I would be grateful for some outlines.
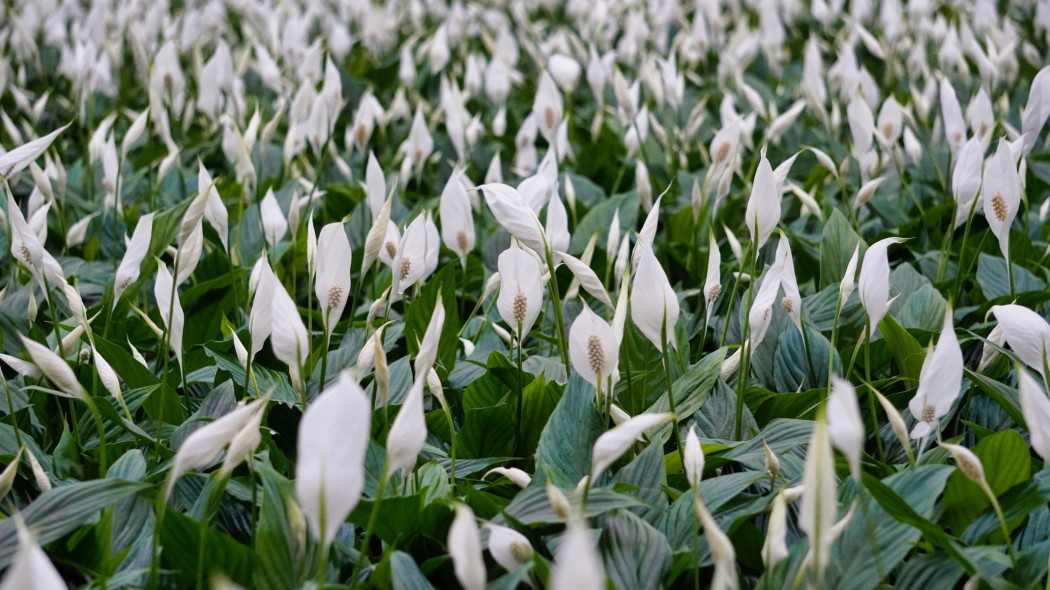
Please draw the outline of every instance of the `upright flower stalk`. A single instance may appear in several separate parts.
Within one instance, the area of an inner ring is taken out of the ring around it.
[[[670,365],[670,349],[676,347],[674,331],[680,312],[677,296],[660,264],[647,241],[639,240],[635,248],[635,258],[637,262],[631,293],[631,318],[639,329],[662,354],[669,410],[676,416],[672,421],[675,442],[681,462],[685,463],[673,389],[673,382]]]

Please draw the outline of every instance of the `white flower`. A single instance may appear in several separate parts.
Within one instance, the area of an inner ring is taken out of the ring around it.
[[[301,394],[305,391],[305,383],[302,376],[303,366],[310,353],[310,343],[307,331],[296,305],[282,284],[270,272],[269,277],[272,288],[272,307],[270,340],[274,356],[287,366],[293,389]],[[255,338],[253,334],[253,350],[255,345]]]
[[[992,306],[991,311],[996,318],[999,327],[1006,342],[1021,361],[1042,375],[1047,362],[1047,355],[1050,351],[1050,324],[1039,314],[1023,306],[1015,304]]]
[[[426,375],[417,375],[415,380],[408,392],[400,409],[389,430],[386,443],[388,457],[387,472],[391,474],[401,470],[404,475],[410,474],[414,468],[416,461],[426,439],[427,431],[423,407],[423,383]]]
[[[497,307],[504,322],[521,338],[528,334],[536,320],[542,307],[544,282],[540,262],[520,248],[512,246],[499,255],[498,266],[501,285],[497,301]]]
[[[970,480],[983,486],[987,486],[982,462],[971,450],[961,445],[945,443],[939,445],[949,450],[952,454],[960,471]]]
[[[113,306],[116,307],[127,288],[139,278],[141,264],[149,250],[150,243],[152,238],[153,212],[139,218],[125,254],[118,267],[114,277],[114,291]]]
[[[67,588],[67,584],[51,562],[44,551],[36,543],[27,529],[20,516],[16,516],[16,522],[19,548],[10,567],[0,582],[0,590],[61,590]]]
[[[440,293],[435,303],[433,311],[414,361],[414,369],[417,375],[427,375],[431,370],[435,362],[438,352],[438,348],[446,314]]]
[[[579,523],[571,523],[562,537],[556,552],[554,563],[550,573],[549,586],[550,590],[604,590],[606,578],[600,557],[595,547],[589,530]]]
[[[474,249],[476,240],[473,213],[468,195],[463,185],[461,172],[453,171],[441,194],[439,208],[441,219],[441,229],[442,239],[445,245],[459,256],[463,265],[466,266],[466,257]]]
[[[1050,401],[1044,388],[1019,365],[1016,370],[1018,377],[1018,388],[1020,403],[1030,437],[1032,447],[1046,462],[1050,457]]]
[[[680,310],[677,296],[670,284],[667,277],[651,249],[644,241],[639,241],[635,248],[635,257],[637,264],[630,295],[632,320],[641,331],[658,349],[663,350],[667,343],[676,344],[674,329],[678,319]]]
[[[849,462],[852,475],[859,480],[860,476],[860,460],[865,438],[865,431],[857,400],[857,395],[852,385],[848,382],[838,377],[833,377],[831,391],[828,397],[826,410],[827,414],[828,432],[832,445],[845,455]]]
[[[53,352],[46,346],[20,335],[21,340],[32,361],[43,374],[58,389],[57,393],[62,396],[88,401],[88,394],[66,361]]]
[[[619,345],[612,327],[599,317],[586,304],[569,329],[569,355],[573,369],[591,384],[597,387],[607,379],[612,378],[614,382],[618,377],[618,361]]]
[[[271,249],[276,249],[277,245],[283,238],[286,234],[288,230],[288,223],[272,190],[273,189],[269,189],[261,202],[260,208],[264,237],[267,243]]]
[[[299,428],[295,486],[296,495],[313,533],[326,547],[335,538],[340,525],[358,503],[365,483],[364,460],[370,438],[370,401],[358,384],[344,371],[336,381],[315,398],[303,414]]]
[[[178,450],[168,478],[166,497],[169,497],[179,477],[189,471],[209,466],[219,459],[225,449],[242,430],[247,425],[251,423],[256,414],[263,411],[269,399],[269,394],[248,404],[243,404],[221,417],[196,429],[183,441]]]
[[[162,261],[158,260],[158,269],[154,289],[154,295],[157,302],[157,307],[167,331],[166,338],[169,350],[175,354],[181,367],[183,365],[183,353],[182,346],[185,318],[177,289],[173,283],[173,279],[166,266]]]
[[[684,451],[685,463],[684,467],[687,479],[691,487],[695,487],[699,485],[703,472],[705,461],[705,457],[696,432],[695,424],[690,427],[687,435],[684,447]]]
[[[120,398],[121,394],[119,377],[112,367],[93,345],[91,348],[93,361],[100,380],[107,391],[116,398]]]
[[[508,571],[513,571],[532,561],[534,550],[527,537],[515,530],[505,527],[490,523],[486,523],[483,527],[489,530],[488,549],[494,560],[502,567]]]
[[[562,119],[564,106],[562,97],[555,82],[550,73],[544,72],[540,78],[532,111],[537,121],[540,132],[549,143],[553,144],[556,130]]]
[[[604,286],[599,278],[592,268],[584,261],[563,252],[555,252],[556,259],[558,259],[568,267],[573,274],[575,278],[584,289],[596,299],[611,308],[615,307],[614,306]]]
[[[909,403],[909,409],[917,421],[911,433],[912,439],[923,439],[931,433],[940,420],[950,409],[960,392],[963,373],[963,356],[955,335],[950,309],[946,310],[941,334],[932,353],[926,356],[921,370],[917,392]]]
[[[966,140],[966,126],[956,94],[949,80],[945,77],[940,80],[940,98],[945,135],[952,154],[957,153]]]
[[[464,590],[484,590],[486,583],[486,572],[482,553],[480,536],[474,514],[471,508],[465,504],[457,502],[455,506],[455,516],[449,529],[447,541],[447,548],[452,559],[456,576]]]
[[[524,471],[518,468],[509,468],[497,467],[490,470],[484,474],[483,479],[494,473],[504,477],[523,489],[530,484],[532,479],[530,475]]]
[[[326,334],[331,334],[333,325],[340,319],[348,300],[351,286],[351,271],[352,251],[342,223],[331,223],[323,227],[317,240],[317,245],[320,256],[316,263],[315,294],[321,306],[323,323]]]
[[[1008,264],[1010,263],[1009,248],[1009,239],[1010,227],[1018,212],[1021,200],[1022,186],[1016,163],[1007,142],[1001,140],[996,152],[988,161],[984,171],[981,190],[984,214],[991,230],[998,240],[1002,253]]]
[[[1023,151],[1025,157],[1031,152],[1035,145],[1042,129],[1050,115],[1050,66],[1045,66],[1033,77],[1029,90],[1028,100],[1021,117],[1021,130],[1024,138]]]
[[[973,137],[964,144],[957,156],[952,176],[952,190],[956,203],[955,228],[967,220],[981,187],[984,148],[979,138]]]
[[[902,238],[886,238],[871,245],[865,252],[859,278],[859,296],[862,304],[868,316],[868,337],[870,338],[889,309],[889,266],[887,250],[890,245],[903,242]]]
[[[33,162],[47,150],[58,135],[62,133],[69,125],[68,124],[44,136],[26,143],[5,153],[0,156],[0,175],[9,179]]]
[[[694,510],[699,519],[712,554],[715,570],[710,586],[710,590],[736,590],[739,585],[736,569],[736,563],[735,548],[727,535],[721,529],[702,501],[698,493],[693,496],[694,504]]]
[[[855,281],[859,250],[859,243],[855,249],[848,263],[842,279],[840,282],[840,294],[843,305],[854,291],[856,287]]]
[[[548,71],[561,89],[570,93],[574,91],[579,80],[582,70],[581,66],[577,60],[564,54],[559,53],[553,55],[548,59],[547,66]]]
[[[520,193],[512,187],[499,183],[481,185],[477,187],[483,191],[486,202],[496,219],[509,233],[520,241],[534,250],[541,253],[547,249],[547,243],[543,228],[533,210],[528,206]]]
[[[789,553],[786,541],[787,525],[787,504],[784,493],[778,493],[774,499],[767,527],[766,538],[762,550],[762,557],[767,569],[772,569],[780,561],[787,557]]]
[[[769,161],[763,156],[756,172],[750,197],[748,201],[745,213],[745,223],[749,230],[756,251],[762,247],[773,231],[780,219],[781,213],[780,195],[776,185],[776,179]]]
[[[811,565],[818,586],[828,562],[831,546],[831,529],[837,514],[837,500],[834,464],[826,420],[822,417],[814,421],[813,431],[807,451],[802,480],[804,488],[799,515],[799,528],[808,536],[810,549],[807,558]]]
[[[720,276],[721,254],[713,231],[709,233],[709,253],[706,276],[703,293],[705,302],[707,320],[709,320],[713,304],[722,292],[721,278]]]
[[[654,414],[644,413],[632,418],[623,424],[616,426],[599,436],[594,445],[592,453],[591,478],[592,480],[601,474],[635,443],[638,436],[654,427],[676,418],[673,414],[667,413]]]

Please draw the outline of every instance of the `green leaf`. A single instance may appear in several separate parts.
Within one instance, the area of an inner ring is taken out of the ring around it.
[[[543,473],[557,485],[566,488],[574,488],[581,478],[589,473],[592,449],[594,443],[603,430],[602,421],[594,405],[594,388],[575,371],[571,376],[562,397],[540,435],[536,453],[536,473]]]
[[[570,246],[571,252],[581,252],[596,231],[607,232],[615,211],[620,210],[620,220],[622,228],[634,228],[639,208],[637,192],[631,192],[618,194],[601,200],[587,212],[574,229]]]
[[[726,351],[725,347],[709,354],[688,368],[684,374],[673,382],[672,391],[675,399],[679,422],[687,419],[695,413],[712,394]],[[670,405],[666,392],[663,392],[645,412],[652,413],[663,413],[670,412]],[[668,422],[652,430],[649,436],[650,440],[666,440],[672,430],[672,425]]]
[[[97,335],[94,336],[95,346],[99,353],[111,366],[128,388],[140,388],[159,384],[160,380],[148,369],[134,359],[130,352],[126,351],[119,345]]]
[[[976,566],[961,551],[957,541],[952,538],[940,527],[919,513],[891,487],[867,473],[862,473],[862,480],[865,488],[884,511],[896,521],[907,524],[920,530],[925,539],[937,547],[948,552],[964,569],[968,574],[976,572]],[[935,478],[946,479],[951,473],[951,467],[940,465],[922,465],[906,473],[917,481],[923,481],[923,478]]]
[[[664,577],[671,567],[671,549],[665,537],[648,523],[630,512],[619,511],[602,519],[602,533],[599,543],[599,549],[602,555],[606,573],[618,588],[656,589],[662,587]]]
[[[731,460],[741,464],[750,469],[762,472],[765,468],[766,455],[763,445],[764,440],[779,456],[794,448],[807,443],[812,432],[813,421],[807,420],[778,419],[769,423],[758,436],[727,451],[716,456]]]
[[[825,224],[820,244],[820,289],[841,281],[854,250],[859,244],[858,263],[862,258],[867,245],[853,229],[841,212],[837,209],[833,209],[832,213]]]
[[[394,590],[433,590],[433,587],[422,573],[411,556],[401,551],[394,551],[390,556],[390,565],[392,581]]]
[[[253,587],[263,590],[275,590],[298,587],[305,581],[310,572],[309,564],[315,563],[312,553],[302,542],[306,539],[298,534],[289,517],[289,504],[295,496],[294,485],[266,464],[258,462],[256,469],[261,481],[262,499],[254,542],[254,549],[259,558],[258,567],[254,570]]]
[[[903,327],[919,329],[935,333],[943,324],[943,320],[947,303],[943,296],[928,282],[906,296],[900,306],[900,323]]]
[[[1039,472],[1029,481],[1014,487],[1000,497],[1000,502],[1004,515],[1008,523],[1016,522],[1038,510],[1045,509],[1050,500],[1050,472],[1044,470]],[[977,544],[984,535],[998,531],[1000,526],[994,510],[987,509],[973,522],[962,537],[963,541],[972,544]],[[1030,521],[1025,528],[1025,534],[1040,534],[1035,530],[1034,523]]]
[[[749,471],[728,474],[704,480],[698,486],[700,495],[709,510],[717,515],[720,508],[739,496],[749,487],[768,476],[761,472]],[[664,534],[673,550],[676,551],[693,542],[693,530],[697,522],[693,506],[693,491],[689,490],[679,496],[665,512],[656,526]]]
[[[632,485],[638,487],[637,496],[649,506],[636,510],[636,514],[651,523],[655,522],[667,507],[667,498],[662,488],[666,483],[664,455],[661,445],[651,444],[615,475],[614,481]]]
[[[790,326],[782,332],[778,342],[774,360],[774,378],[777,391],[784,392],[791,392],[822,387],[827,383],[828,359],[831,343],[818,331],[804,324],[807,339],[803,339],[802,332],[794,326]],[[836,353],[832,359],[841,374],[841,362]]]
[[[969,378],[1007,413],[1014,422],[1022,425],[1027,424],[1019,405],[1019,395],[1017,389],[1013,388],[979,373],[966,369],[965,374]]]
[[[510,456],[514,453],[515,441],[515,408],[513,404],[507,403],[500,405],[466,410],[464,423],[457,436],[458,446],[457,450],[463,458],[474,459],[497,456]]]
[[[420,528],[422,504],[422,496],[418,494],[408,496],[383,496],[374,532],[377,536],[389,543],[416,534]],[[375,501],[374,499],[361,501],[348,517],[349,521],[362,527],[367,526]],[[392,485],[388,485],[387,493],[392,489]]]
[[[544,484],[535,479],[530,486],[518,493],[504,511],[507,518],[524,525],[536,525],[564,523],[563,517],[557,514],[549,502]],[[599,488],[590,490],[586,510],[586,518],[593,518],[614,510],[642,507],[647,506],[642,501],[632,496],[606,488]],[[579,513],[583,496],[574,493],[569,499],[575,513]]]
[[[922,531],[909,524],[891,518],[886,509],[870,496],[863,494],[857,499],[860,503],[852,520],[833,547],[825,579],[827,587],[841,587],[845,585],[862,590],[869,590],[877,587],[908,556],[912,546],[922,535]],[[902,472],[888,478],[881,483],[894,492],[922,518],[929,519],[933,514],[936,503],[950,472],[940,468],[929,469],[925,466]]]
[[[60,538],[87,523],[97,515],[98,511],[114,504],[123,498],[148,488],[148,484],[107,478],[72,484],[54,488],[42,494],[21,512],[21,517],[29,528],[35,531],[39,545],[44,545]],[[0,569],[7,568],[18,549],[15,519],[8,519],[0,522]]]
[[[998,496],[1015,486],[1031,479],[1031,459],[1029,447],[1019,433],[1013,430],[1007,430],[986,437],[979,441],[972,450],[983,463],[986,479],[993,492]],[[949,479],[945,489],[943,502],[944,520],[955,535],[961,535],[979,514],[989,507],[989,502],[979,485],[970,480],[960,471],[956,470]]]
[[[879,324],[879,329],[892,353],[896,362],[904,377],[917,383],[925,356],[925,351],[918,341],[895,321],[888,313]]]
[[[169,569],[180,587],[190,587],[194,585],[197,577],[199,555],[203,555],[203,572],[206,577],[215,572],[221,572],[236,583],[246,587],[252,584],[254,570],[258,565],[259,556],[250,548],[238,542],[214,527],[204,526],[198,521],[168,506],[161,525],[160,540],[165,550],[161,554],[163,566]],[[202,554],[198,549],[202,531],[204,535],[204,549]]]
[[[978,259],[976,278],[977,283],[988,301],[1011,298],[1010,285],[1006,262],[1001,256],[993,256],[982,252]],[[1019,293],[1044,290],[1047,284],[1016,264],[1012,264],[1013,268],[1015,293]]]

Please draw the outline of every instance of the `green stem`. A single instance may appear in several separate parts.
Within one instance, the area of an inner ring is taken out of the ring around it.
[[[521,432],[523,408],[523,388],[522,381],[523,373],[521,325],[519,321],[518,329],[517,346],[517,397],[516,412],[515,435],[515,456],[521,451]]]
[[[547,265],[550,273],[550,279],[547,284],[554,308],[555,322],[561,359],[567,373],[570,369],[570,365],[568,355],[568,346],[566,338],[562,313],[560,291],[557,280],[555,267],[552,254],[550,247],[545,244],[545,252]]]
[[[672,422],[672,427],[676,446],[683,469],[686,464],[684,454],[680,432],[679,423],[679,418],[676,407],[676,403],[673,392],[673,384],[670,365],[670,351],[667,345],[667,339],[666,335],[667,327],[665,318],[661,330],[661,335],[663,343],[663,362],[664,368],[666,389],[670,410],[673,415]]]
[[[948,264],[948,260],[950,256],[950,251],[955,229],[955,218],[957,214],[958,207],[958,203],[953,200],[952,214],[949,220],[949,228],[946,232],[943,240],[939,258],[936,278],[936,282],[939,283],[943,280]]]
[[[452,485],[455,486],[456,476],[456,436],[453,417],[452,416],[451,411],[447,404],[443,404],[443,410],[449,427],[451,444],[450,445],[450,480]]]
[[[885,464],[885,455],[881,437],[879,433],[875,404],[874,394],[869,392],[868,398],[872,430],[875,439],[879,461]],[[870,384],[872,383],[870,372],[871,368],[870,363],[870,341],[872,336],[870,322],[866,325],[865,332],[864,346],[865,368],[865,379]]]
[[[834,355],[836,351],[836,343],[839,319],[843,303],[842,298],[842,292],[840,288],[837,300],[829,347],[826,388],[828,394],[830,394],[831,384],[831,380],[833,373],[833,365]]]
[[[158,489],[154,502],[155,518],[151,543],[150,562],[149,588],[154,590],[158,587],[159,579],[159,540],[161,527],[165,510],[165,497],[169,483],[168,480],[172,476],[170,471],[167,477]]]
[[[1016,298],[1015,285],[1013,268],[1013,264],[1008,255],[1005,260],[1007,266],[1009,286],[1010,290],[1011,298]]]
[[[986,480],[982,479],[980,482],[980,486],[992,505],[997,517],[1004,540],[1011,560],[1012,566],[1016,566],[1017,559],[1009,533],[1009,529],[1001,507],[994,492],[990,487]]]
[[[953,300],[958,301],[963,278],[967,273],[964,269],[964,259],[966,251],[966,247],[971,228],[978,198],[974,198],[971,203],[970,211],[968,215],[961,243],[959,257],[959,263],[956,274],[956,279],[953,294]]]
[[[744,406],[743,396],[750,370],[750,359],[752,348],[750,341],[750,323],[745,316],[742,328],[742,354],[740,370],[737,376],[737,394],[734,423],[734,440],[741,440],[742,432],[743,406]],[[754,278],[758,249],[754,243],[748,249],[748,257],[750,261],[750,275],[752,283],[749,287],[748,292],[747,312],[749,316],[752,305],[755,291]],[[728,329],[728,315],[725,322]],[[732,296],[729,304],[732,305]],[[723,331],[723,340],[725,335],[725,331]]]
[[[359,556],[354,568],[350,583],[350,589],[353,590],[357,586],[361,571],[363,567],[368,554],[368,547],[378,518],[379,510],[385,489],[390,475],[389,468],[389,463],[384,468],[383,474],[380,479],[376,500],[372,508],[366,528],[364,537],[359,552]]]
[[[324,330],[324,347],[322,352],[320,380],[319,385],[319,391],[323,391],[326,384],[327,364],[327,360],[330,344],[330,329],[326,326]],[[326,315],[330,316],[330,307]]]
[[[105,477],[108,462],[107,457],[107,437],[101,415],[93,398],[89,397],[85,397],[85,401],[91,413],[97,428],[99,436],[100,473],[99,477]]]

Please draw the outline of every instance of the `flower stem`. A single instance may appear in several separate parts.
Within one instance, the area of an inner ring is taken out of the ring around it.
[[[679,458],[684,470],[685,461],[679,425],[679,418],[676,407],[676,404],[673,392],[673,384],[670,366],[670,352],[666,342],[666,332],[667,328],[665,320],[662,326],[663,354],[663,361],[665,376],[665,381],[668,400],[671,413],[675,415],[672,419],[672,427]]]
[[[965,268],[963,262],[966,251],[966,247],[969,236],[978,198],[973,198],[965,226],[960,248],[958,267],[956,271],[956,278],[951,300],[957,301],[959,292],[961,288],[963,277],[968,274],[968,268]]]
[[[879,461],[885,463],[885,454],[881,437],[879,432],[875,406],[875,402],[874,393],[869,392],[868,399],[872,430],[875,439]],[[867,383],[871,384],[870,365],[870,351],[871,329],[869,321],[865,328],[864,350],[865,362],[865,376]]]
[[[561,360],[567,375],[570,367],[568,356],[568,350],[562,314],[560,291],[557,280],[555,267],[552,254],[548,245],[545,249],[545,255],[547,264],[550,274],[550,279],[547,284],[554,308],[555,321]]]
[[[378,516],[380,507],[386,485],[390,476],[389,463],[384,466],[383,474],[380,479],[376,499],[373,505],[366,528],[365,534],[359,552],[359,556],[354,568],[350,583],[350,589],[353,590],[357,586],[361,571],[368,554],[368,548]]]
[[[750,323],[746,317],[742,327],[742,336],[741,345],[743,349],[740,370],[737,376],[738,381],[734,425],[734,440],[741,440],[742,430],[743,406],[744,406],[743,395],[750,370],[751,345],[750,340]],[[750,276],[753,283],[749,286],[748,293],[747,314],[749,315],[753,302],[755,287],[753,279],[757,262],[757,247],[753,244],[749,246],[747,258],[750,262]],[[725,331],[728,327],[729,317],[727,314],[726,325],[723,332],[723,342],[725,338]],[[732,294],[729,301],[732,306]]]
[[[1011,541],[1007,524],[1004,514],[995,494],[985,479],[980,480],[980,486],[992,505],[997,517],[1011,561],[1012,565],[1016,566],[1017,562],[1017,558]]]
[[[833,365],[834,355],[836,351],[836,344],[838,328],[838,324],[843,303],[842,298],[842,291],[840,290],[837,300],[829,346],[826,387],[828,395],[830,394],[831,384],[831,380],[833,373]]]
[[[519,322],[517,345],[517,397],[516,412],[515,435],[515,456],[521,451],[521,432],[523,405],[522,364],[522,349],[521,326]]]
[[[326,326],[324,329],[324,346],[321,359],[321,367],[319,387],[319,391],[323,391],[326,385],[327,367],[327,359],[330,346],[330,340],[331,336],[329,328]]]

